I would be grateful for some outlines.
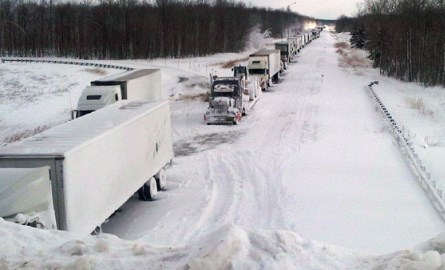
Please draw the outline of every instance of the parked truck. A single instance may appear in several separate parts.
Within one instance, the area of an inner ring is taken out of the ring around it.
[[[87,234],[92,232],[99,226],[136,192],[142,200],[151,200],[156,198],[157,190],[164,189],[166,182],[165,167],[170,164],[173,157],[169,101],[120,101],[107,107],[80,118],[55,127],[22,141],[10,144],[0,149],[0,168],[33,168],[45,166],[49,167],[56,224],[58,229]]]
[[[272,84],[270,82],[277,83],[279,79],[279,74],[281,69],[280,52],[279,50],[271,50],[263,49],[249,55],[248,66],[248,70],[251,77],[256,77],[260,85],[261,89],[265,91]]]
[[[304,31],[303,34],[305,36],[306,44],[309,44],[312,40],[312,33],[309,31]]]
[[[115,103],[120,100],[161,100],[161,73],[159,69],[139,69],[121,73],[93,81],[83,91],[79,99],[77,109],[73,113],[73,118],[82,116],[111,104]]]
[[[261,88],[259,85],[257,77],[253,77],[249,75],[248,68],[247,66],[239,65],[232,67],[232,69],[234,77],[238,77],[245,80],[245,87],[246,87],[249,94],[249,100],[253,103],[255,103],[261,96],[262,95]]]
[[[248,114],[250,110],[257,100],[258,100],[259,96],[254,97],[254,95],[249,93],[250,91],[254,91],[254,88],[248,86],[244,76],[238,77],[224,77],[214,78],[211,85],[211,91],[209,95],[209,105],[204,116],[204,120],[206,124],[233,124],[237,125],[240,121],[243,115]]]
[[[303,48],[303,43],[304,37],[301,35],[297,36],[292,36],[288,37],[288,41],[293,43],[294,48],[293,52],[294,56]]]
[[[280,51],[280,58],[284,66],[284,69],[288,69],[287,68],[293,56],[293,51],[294,47],[292,42],[286,41],[282,41],[280,42],[276,42],[275,45],[275,49]]]

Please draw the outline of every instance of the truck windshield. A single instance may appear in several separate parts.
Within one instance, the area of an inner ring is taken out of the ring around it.
[[[243,68],[234,68],[234,76],[236,77],[240,75],[244,75],[246,72],[247,71]]]
[[[213,97],[232,97],[234,96],[233,92],[217,92],[215,91],[213,95]]]
[[[254,75],[264,75],[265,73],[265,69],[249,69],[249,74]]]
[[[89,100],[100,100],[102,96],[100,95],[87,95],[86,99]]]

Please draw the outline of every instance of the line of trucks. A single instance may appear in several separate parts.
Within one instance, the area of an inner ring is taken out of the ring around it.
[[[204,116],[204,122],[209,125],[212,124],[239,124],[241,118],[249,113],[251,109],[261,96],[262,91],[266,91],[270,87],[272,83],[279,83],[280,75],[286,69],[293,58],[303,47],[319,36],[319,31],[305,32],[299,35],[288,37],[286,41],[282,41],[274,43],[275,49],[262,49],[249,55],[247,66],[236,66],[232,68],[233,73],[233,77],[214,77],[210,76],[211,83],[211,87],[209,95],[209,104]]]
[[[84,90],[79,99],[77,109],[72,112],[73,120],[45,131],[27,139],[0,148],[0,217],[22,224],[45,228],[63,230],[85,234],[94,232],[135,193],[143,201],[156,199],[158,190],[165,190],[167,179],[165,168],[172,164],[173,152],[169,101],[162,99],[161,82],[161,74],[159,69],[140,69],[125,72],[93,81]],[[276,50],[261,50],[249,56],[248,66],[234,66],[233,77],[212,78],[209,108],[205,115],[206,123],[239,123],[242,115],[246,115],[272,82],[278,82],[280,74],[291,60],[310,40],[309,35],[303,34],[275,44]]]

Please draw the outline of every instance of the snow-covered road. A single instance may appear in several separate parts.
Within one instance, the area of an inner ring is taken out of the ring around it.
[[[286,72],[281,83],[272,87],[255,106],[250,115],[244,118],[240,126],[205,126],[202,119],[207,103],[197,99],[185,99],[172,103],[172,120],[176,154],[174,165],[168,171],[170,183],[156,202],[141,202],[134,197],[103,227],[104,231],[128,239],[140,239],[163,245],[183,245],[207,235],[230,222],[246,228],[284,230],[294,230],[303,237],[370,252],[388,252],[412,246],[443,231],[444,224],[415,180],[364,88],[369,82],[366,78],[339,67],[334,35],[323,33],[321,37],[305,48]]]

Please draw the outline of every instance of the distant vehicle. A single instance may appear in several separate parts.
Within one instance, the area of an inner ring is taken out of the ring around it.
[[[279,74],[281,69],[280,50],[271,50],[263,49],[249,55],[248,66],[248,72],[251,77],[256,77],[259,83],[262,90],[265,91],[270,86],[272,82],[276,84],[279,80]]]
[[[303,36],[291,36],[286,39],[293,45],[292,54],[293,56],[297,55],[298,51],[299,53],[303,46]]]
[[[293,48],[293,43],[288,41],[282,41],[280,42],[276,42],[275,44],[275,48],[276,50],[280,50],[280,58],[283,63],[284,67],[286,70],[293,56],[293,52],[294,46]]]
[[[10,144],[0,149],[0,168],[35,168],[45,166],[49,167],[53,200],[57,229],[86,234],[90,233],[98,227],[136,192],[142,200],[152,200],[156,198],[157,191],[165,188],[166,182],[165,167],[170,164],[173,157],[169,101],[120,101],[100,110],[48,130],[22,141]],[[34,190],[29,190],[26,197],[34,196]]]
[[[319,38],[320,36],[320,32],[323,31],[319,28],[315,28],[317,29],[313,29],[311,32],[312,34],[312,38],[315,39]]]
[[[305,31],[302,33],[305,37],[305,43],[308,44],[313,40],[313,37],[311,31]]]
[[[115,103],[120,100],[161,100],[161,73],[159,69],[138,69],[99,79],[91,82],[91,85],[86,87],[79,98],[77,110],[73,111],[73,118],[82,116],[109,105]]]
[[[295,37],[298,37],[301,41],[301,48],[304,48],[307,44],[308,43],[307,36],[303,34],[299,34]]]

